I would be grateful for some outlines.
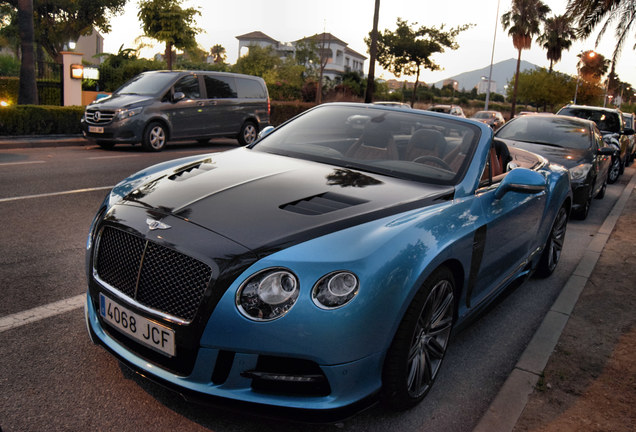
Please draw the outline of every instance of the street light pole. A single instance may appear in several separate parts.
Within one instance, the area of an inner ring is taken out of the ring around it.
[[[497,30],[499,18],[499,12],[500,0],[498,0],[497,4],[497,8],[495,26],[491,56],[491,60],[488,79],[486,97],[484,110],[487,111],[489,106],[490,92],[491,83],[492,77],[492,73],[494,57],[495,45]]]

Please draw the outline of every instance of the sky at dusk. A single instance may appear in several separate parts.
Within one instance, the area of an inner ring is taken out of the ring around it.
[[[184,1],[184,7],[197,7],[202,14],[197,19],[197,26],[205,30],[196,37],[200,47],[207,51],[215,44],[220,44],[227,50],[227,62],[234,64],[238,56],[238,36],[254,31],[260,31],[281,42],[290,42],[325,31],[348,43],[349,48],[369,57],[364,39],[372,28],[374,0],[322,0],[318,2],[299,0],[261,0],[205,1]],[[435,55],[433,60],[444,68],[440,71],[424,71],[419,78],[422,82],[433,83],[460,73],[485,67],[490,64],[494,38],[494,63],[518,57],[512,41],[500,24],[500,16],[510,9],[510,0],[500,0],[497,15],[498,0],[448,0],[444,1],[382,0],[380,7],[379,30],[395,30],[397,17],[429,27],[445,25],[445,29],[471,23],[476,25],[458,36],[459,49]],[[124,14],[111,18],[111,33],[105,34],[104,51],[116,52],[122,44],[127,48],[136,48],[135,39],[143,34],[137,16],[138,2],[133,0],[128,3]],[[576,76],[577,53],[593,49],[610,59],[615,45],[614,28],[611,28],[595,48],[596,34],[584,41],[577,41],[554,67],[558,71]],[[636,86],[636,53],[633,49],[636,40],[633,34],[626,43],[615,68],[621,80]],[[543,67],[550,67],[545,51],[533,40],[532,49],[522,52],[522,59]],[[546,0],[546,4],[553,10],[551,14],[564,14],[567,0]],[[163,46],[141,51],[142,57],[152,57],[153,53],[163,52]],[[376,77],[390,79],[392,75],[376,67]],[[365,63],[365,74],[369,66],[368,59]],[[413,82],[415,77],[405,77]]]

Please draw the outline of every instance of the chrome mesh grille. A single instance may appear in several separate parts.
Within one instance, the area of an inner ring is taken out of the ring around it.
[[[105,227],[100,236],[97,254],[95,261],[95,269],[100,279],[112,287],[146,307],[188,321],[193,319],[212,276],[210,267],[194,258],[112,227]]]

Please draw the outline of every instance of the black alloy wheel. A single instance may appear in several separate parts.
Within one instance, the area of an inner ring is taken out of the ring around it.
[[[620,168],[621,164],[619,155],[615,157],[612,157],[611,165],[609,170],[608,173],[608,183],[610,184],[614,184],[618,179],[620,175]]]
[[[566,206],[562,206],[558,212],[551,230],[547,241],[537,267],[535,274],[540,277],[547,277],[553,273],[560,259],[564,243],[568,219],[568,214]]]
[[[588,193],[585,202],[575,211],[573,211],[573,215],[576,219],[580,220],[584,220],[587,218],[591,205],[593,198],[593,181],[588,188]]]
[[[418,292],[406,312],[387,355],[383,373],[383,397],[386,403],[396,409],[407,409],[414,406],[424,398],[431,388],[437,376],[448,346],[454,320],[455,302],[455,285],[453,273],[445,267],[440,267],[430,276]]]

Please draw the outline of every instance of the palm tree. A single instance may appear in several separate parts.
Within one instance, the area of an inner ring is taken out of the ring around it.
[[[210,53],[214,58],[214,63],[224,63],[226,58],[226,50],[222,45],[218,44],[216,44],[210,49]]]
[[[597,45],[610,25],[615,24],[615,34],[617,42],[611,61],[615,63],[622,50],[624,44],[633,29],[636,34],[636,0],[569,0],[567,8],[567,13],[578,26],[577,34],[582,37],[586,37],[590,35],[597,25],[604,21],[596,41]]]
[[[515,116],[516,103],[518,79],[520,70],[521,52],[525,49],[530,49],[533,37],[540,33],[540,26],[551,9],[540,0],[512,0],[511,10],[503,14],[501,20],[504,29],[509,29],[508,34],[512,37],[514,46],[518,51],[518,55],[513,93],[511,104],[511,118]]]
[[[569,17],[565,15],[558,15],[553,17],[546,19],[544,25],[544,32],[538,37],[537,41],[542,44],[542,47],[547,50],[547,57],[550,61],[549,73],[553,71],[553,64],[561,60],[563,50],[568,50],[576,37],[574,30],[571,26]]]

